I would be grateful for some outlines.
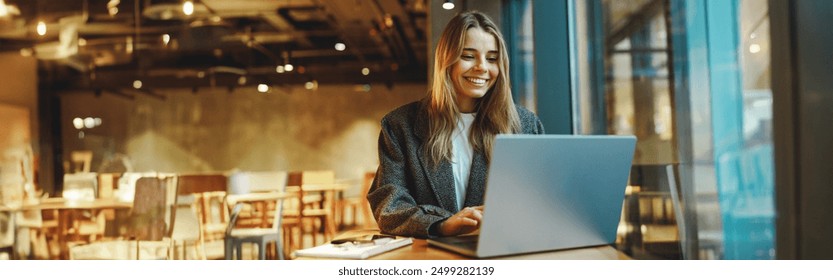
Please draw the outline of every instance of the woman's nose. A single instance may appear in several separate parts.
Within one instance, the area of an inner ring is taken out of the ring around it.
[[[485,59],[478,59],[475,64],[474,66],[474,70],[483,71],[487,70],[486,69],[485,64]]]

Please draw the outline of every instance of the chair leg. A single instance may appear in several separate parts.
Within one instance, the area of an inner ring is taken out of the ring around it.
[[[276,258],[280,260],[284,260],[283,249],[283,244],[282,240],[280,236],[281,236],[280,232],[279,231],[279,236],[276,240],[275,243],[276,253]]]
[[[224,241],[224,256],[225,260],[232,260],[233,258],[233,248],[232,243],[227,237]]]
[[[195,241],[195,246],[200,246],[200,258],[203,260],[207,260],[207,255],[204,243],[198,240],[199,241]]]
[[[260,242],[257,243],[258,249],[258,260],[265,260],[266,258],[266,243],[264,239],[261,239]]]
[[[172,260],[176,260],[177,258],[178,251],[176,243],[177,242],[173,239],[171,239],[170,244],[168,248],[167,253],[168,258]]]

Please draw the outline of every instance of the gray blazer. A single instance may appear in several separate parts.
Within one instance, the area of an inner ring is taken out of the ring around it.
[[[427,115],[422,101],[417,101],[400,107],[389,113],[382,119],[378,147],[379,160],[380,164],[367,196],[380,229],[384,233],[407,236],[427,237],[432,234],[428,231],[432,225],[449,217],[456,213],[456,199],[452,169],[449,162],[443,161],[437,168],[433,168],[421,149],[427,139],[428,127]],[[473,157],[468,186],[465,197],[464,207],[482,205],[487,170],[488,165],[484,153],[475,150]],[[523,134],[544,134],[543,123],[531,112],[519,106],[517,107]]]

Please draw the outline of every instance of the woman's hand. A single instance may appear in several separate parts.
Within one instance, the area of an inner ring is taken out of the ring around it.
[[[464,234],[473,232],[479,228],[481,220],[482,220],[483,206],[480,206],[464,208],[440,224],[439,233],[443,236],[451,236]]]

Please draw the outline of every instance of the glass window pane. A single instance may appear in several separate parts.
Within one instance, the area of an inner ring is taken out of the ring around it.
[[[639,139],[626,198],[618,243],[621,249],[638,258],[678,258],[682,257],[744,259],[772,258],[774,237],[772,201],[773,188],[772,143],[772,100],[770,86],[769,24],[766,0],[743,0],[719,2],[670,0],[666,1],[636,0],[576,0],[577,67],[579,76],[578,99],[580,134],[633,134]],[[685,244],[694,244],[694,251]]]

